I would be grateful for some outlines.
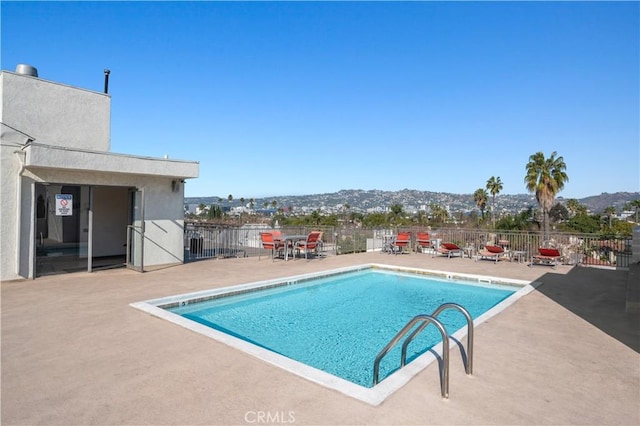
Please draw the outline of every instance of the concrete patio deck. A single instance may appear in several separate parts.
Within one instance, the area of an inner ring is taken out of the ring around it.
[[[1,283],[1,421],[3,425],[179,424],[184,425],[278,424],[359,425],[477,424],[534,425],[547,424],[640,425],[640,314],[625,313],[626,271],[561,266],[556,270],[543,266],[528,268],[526,264],[439,258],[424,254],[396,255],[369,253],[284,262],[253,258],[202,261],[142,274],[125,269],[44,277],[31,281]],[[198,334],[146,314],[129,306],[133,302],[176,294],[364,263],[382,263],[544,282],[539,288],[476,329],[474,375],[468,378],[459,363],[458,349],[453,345],[449,400],[441,399],[437,363],[432,364],[377,408],[330,390]]]

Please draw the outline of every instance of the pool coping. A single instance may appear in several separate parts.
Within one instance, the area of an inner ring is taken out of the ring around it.
[[[483,275],[450,272],[420,268],[387,265],[378,263],[364,264],[311,273],[254,282],[201,291],[169,296],[131,303],[131,307],[208,337],[313,382],[374,406],[379,405],[387,398],[402,387],[439,357],[442,351],[442,343],[438,344],[373,387],[367,388],[234,337],[170,312],[166,308],[188,304],[230,295],[244,293],[276,287],[296,284],[310,279],[366,269],[379,269],[397,272],[431,275],[453,280],[458,279],[476,281],[480,284],[499,284],[521,287],[518,291],[474,320],[474,327],[501,312],[521,298],[537,288],[542,282],[512,279]],[[467,334],[467,325],[450,336],[453,341],[462,342]]]

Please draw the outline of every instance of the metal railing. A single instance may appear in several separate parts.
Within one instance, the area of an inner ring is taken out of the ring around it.
[[[441,382],[441,393],[443,398],[448,398],[449,392],[449,338],[446,330],[442,324],[435,318],[429,315],[417,315],[406,324],[389,342],[379,353],[376,357],[374,362],[373,383],[374,386],[379,383],[379,370],[380,362],[389,351],[418,323],[430,324],[434,324],[440,333],[442,340],[442,359]]]
[[[465,308],[458,304],[454,303],[446,303],[439,306],[430,316],[437,318],[445,309],[454,309],[463,314],[467,322],[467,344],[465,370],[467,375],[472,375],[473,371],[473,352],[474,330],[473,320],[469,312]],[[406,366],[406,356],[408,347],[411,342],[429,323],[424,322],[412,332],[402,345],[401,360],[401,367]]]
[[[451,242],[463,247],[471,247],[478,250],[489,244],[499,244],[509,250],[527,253],[526,258],[536,254],[539,247],[551,246],[559,249],[563,257],[563,263],[571,265],[580,264],[586,266],[629,267],[632,255],[632,237],[603,237],[602,235],[552,232],[547,240],[543,240],[540,233],[536,232],[443,228],[431,229],[420,227],[376,228],[313,226],[290,227],[278,228],[285,234],[307,234],[314,230],[323,231],[323,247],[325,255],[339,255],[382,250],[386,241],[401,230],[411,232],[411,250],[416,251],[416,232],[427,232],[436,247],[443,242]],[[222,225],[199,222],[185,221],[184,245],[186,261],[214,258],[245,257],[255,257],[264,252],[261,245],[259,233],[274,229],[265,224]]]
[[[431,315],[418,315],[411,319],[387,344],[378,354],[374,360],[373,377],[373,385],[379,384],[379,378],[380,362],[389,352],[409,331],[413,329],[411,333],[403,342],[402,347],[400,369],[406,365],[406,357],[408,346],[414,338],[424,330],[429,324],[433,324],[437,328],[441,335],[443,345],[442,346],[441,393],[443,398],[448,398],[449,394],[449,335],[444,326],[436,317],[446,309],[453,309],[457,310],[463,314],[467,322],[467,344],[465,370],[467,375],[472,375],[473,365],[473,343],[474,329],[473,320],[470,314],[465,308],[458,304],[454,303],[444,303],[437,308]],[[416,324],[420,324],[415,329]]]

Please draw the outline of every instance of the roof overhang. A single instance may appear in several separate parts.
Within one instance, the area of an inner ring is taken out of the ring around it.
[[[43,168],[80,171],[138,175],[161,176],[184,179],[197,178],[199,173],[199,162],[136,156],[99,151],[82,150],[34,143],[30,143],[23,148],[26,154],[25,163],[25,168]]]

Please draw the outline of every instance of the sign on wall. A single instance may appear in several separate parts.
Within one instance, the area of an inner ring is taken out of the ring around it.
[[[73,196],[70,194],[55,194],[56,204],[56,216],[71,216],[73,209]]]

